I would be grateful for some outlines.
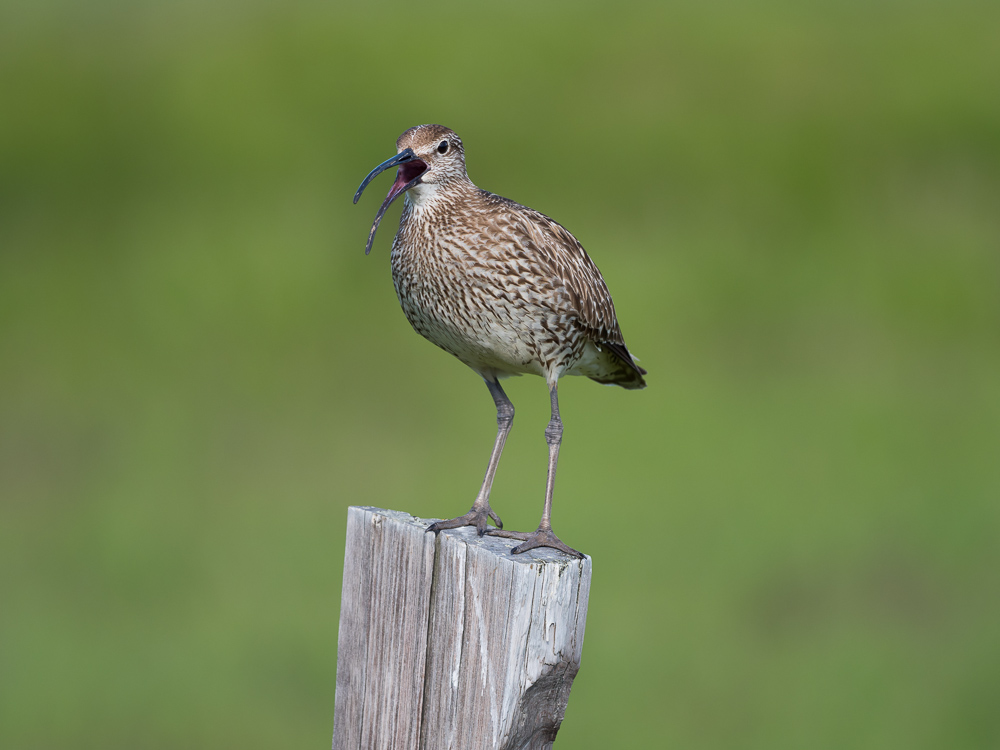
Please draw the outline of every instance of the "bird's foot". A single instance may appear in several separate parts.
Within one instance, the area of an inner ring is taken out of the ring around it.
[[[584,558],[584,554],[564,544],[551,530],[539,529],[532,533],[509,531],[496,529],[488,531],[489,535],[522,540],[521,544],[511,550],[512,554],[518,554],[537,547],[549,547],[557,549],[580,559]]]
[[[488,520],[491,519],[495,522],[497,529],[502,530],[503,526],[501,519],[492,509],[487,501],[481,505],[477,502],[472,507],[468,513],[453,519],[438,521],[428,526],[427,531],[431,531],[436,534],[442,530],[470,526],[475,527],[479,536],[486,534]]]

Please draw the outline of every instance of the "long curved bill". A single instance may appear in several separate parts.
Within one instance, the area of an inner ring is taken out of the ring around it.
[[[375,234],[386,210],[396,198],[418,183],[422,174],[426,171],[427,167],[425,163],[417,157],[411,148],[407,148],[395,156],[385,161],[372,170],[361,184],[352,201],[356,204],[367,186],[378,174],[393,167],[399,167],[396,179],[381,206],[376,216],[370,231],[366,246],[365,255],[370,253]]]

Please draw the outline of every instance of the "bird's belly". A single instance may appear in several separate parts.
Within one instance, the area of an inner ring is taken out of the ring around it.
[[[556,313],[502,287],[483,284],[481,279],[460,275],[455,268],[448,269],[451,273],[419,273],[403,264],[394,262],[393,275],[397,294],[404,313],[415,330],[433,343],[452,354],[483,375],[547,374],[552,368],[553,358],[547,348],[548,332],[555,324]]]
[[[400,298],[405,315],[415,330],[430,341],[458,358],[477,371],[511,375],[531,373],[543,375],[544,370],[532,332],[535,327],[530,316],[517,316],[500,305],[472,312],[459,305],[431,303],[417,299]]]

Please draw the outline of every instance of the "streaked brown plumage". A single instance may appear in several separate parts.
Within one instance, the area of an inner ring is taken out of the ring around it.
[[[484,378],[497,406],[498,433],[482,488],[469,514],[431,525],[432,531],[472,524],[483,535],[490,517],[498,524],[490,533],[524,540],[513,552],[547,545],[580,557],[551,532],[552,493],[562,429],[557,396],[558,379],[565,375],[584,375],[598,382],[634,389],[645,387],[644,370],[637,365],[625,345],[609,291],[597,267],[570,232],[541,213],[476,187],[466,173],[463,143],[453,131],[440,125],[421,125],[405,131],[397,141],[397,156],[376,167],[359,187],[355,203],[370,180],[389,167],[398,167],[397,177],[374,222],[368,239],[368,252],[385,209],[401,194],[407,195],[391,256],[393,281],[404,314],[418,333],[465,363]],[[538,530],[532,534],[504,531],[499,518],[489,505],[489,492],[514,411],[499,383],[500,378],[529,373],[546,378],[553,412],[545,434],[549,447],[549,470],[543,516]]]

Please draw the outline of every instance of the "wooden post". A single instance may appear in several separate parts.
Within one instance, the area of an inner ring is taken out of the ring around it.
[[[333,750],[538,750],[550,748],[562,721],[573,681],[580,664],[591,575],[591,559],[579,560],[545,547],[514,556],[509,551],[518,541],[488,536],[478,537],[472,527],[441,532],[438,536],[424,530],[430,522],[402,512],[366,507],[349,508],[339,636]]]

